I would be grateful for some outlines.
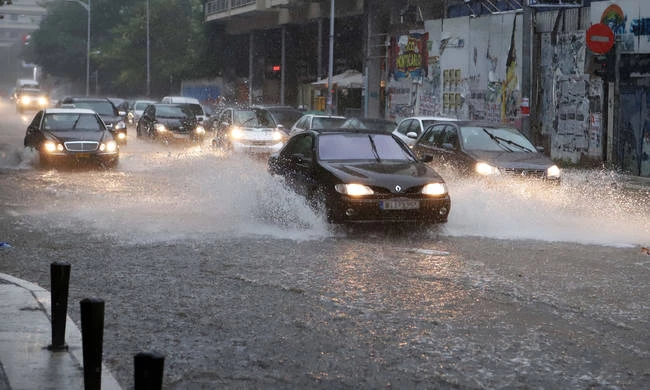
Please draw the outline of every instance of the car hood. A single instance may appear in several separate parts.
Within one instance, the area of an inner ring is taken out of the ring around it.
[[[555,164],[552,160],[543,154],[536,152],[527,152],[475,151],[471,151],[466,153],[477,161],[482,161],[501,168],[510,169],[545,169]]]
[[[365,161],[361,162],[323,162],[321,166],[343,182],[350,183],[354,182],[367,185],[383,187],[389,189],[392,193],[398,184],[403,190],[411,187],[420,186],[432,182],[439,182],[443,181],[440,175],[430,167],[422,163],[416,162]]]
[[[103,131],[52,131],[45,133],[46,137],[57,141],[62,143],[72,141],[90,141],[101,142],[105,139],[111,138],[110,133]]]

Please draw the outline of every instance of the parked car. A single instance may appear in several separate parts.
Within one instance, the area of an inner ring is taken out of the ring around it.
[[[259,108],[248,108],[230,107],[222,110],[216,122],[216,129],[212,144],[213,147],[237,152],[259,153],[266,154],[276,152],[283,146],[287,136],[274,120],[269,111]]]
[[[106,127],[104,122],[96,112],[90,109],[76,108],[47,108],[37,112],[27,129],[24,139],[24,146],[38,150],[41,164],[58,163],[66,161],[78,162],[85,161],[94,161],[109,167],[115,166],[119,159],[119,148],[116,141],[111,133]]]
[[[515,128],[498,123],[467,121],[452,122],[440,123],[430,126],[414,145],[413,150],[417,156],[431,158],[435,164],[448,166],[462,174],[476,174],[485,176],[506,175],[537,178],[560,181],[561,173],[557,165],[537,148],[522,134]]]
[[[271,174],[281,176],[299,194],[303,195],[312,205],[325,212],[328,222],[339,223],[378,222],[407,222],[442,223],[447,221],[451,203],[445,181],[434,169],[418,159],[408,146],[394,136],[380,130],[330,129],[326,130],[307,130],[292,136],[280,151],[269,158],[268,167]]]
[[[267,109],[271,114],[273,118],[278,125],[282,125],[286,132],[288,133],[292,127],[296,122],[303,114],[303,112],[291,106],[283,105],[257,105],[253,107]]]
[[[180,96],[166,96],[161,99],[161,103],[176,104],[186,104],[192,110],[194,114],[200,122],[207,122],[209,115],[205,112],[203,107],[198,99],[190,97]]]
[[[16,112],[21,113],[27,110],[39,110],[48,107],[49,103],[49,99],[47,93],[39,88],[29,87],[22,87],[14,90],[14,99],[16,107]]]
[[[412,146],[421,134],[430,126],[435,123],[444,121],[445,122],[453,121],[457,120],[453,118],[430,116],[416,116],[414,117],[408,117],[401,120],[399,122],[393,133],[394,134],[410,146]]]
[[[153,100],[135,100],[131,108],[127,114],[127,119],[128,123],[136,126],[145,108],[150,104],[157,103]]]
[[[154,103],[148,105],[144,110],[142,115],[136,126],[136,133],[137,137],[148,137],[160,139],[166,142],[176,140],[180,140],[194,142],[203,142],[205,135],[205,129],[194,114],[192,110],[185,104],[176,104]]]
[[[397,125],[396,121],[380,118],[356,117],[352,117],[347,119],[341,126],[342,128],[363,129],[372,129],[381,130],[387,133],[390,133],[394,131]]]
[[[343,116],[338,116],[323,114],[305,114],[297,120],[290,130],[289,134],[292,135],[302,131],[314,129],[314,130],[330,128],[339,128],[345,122],[346,118]]]
[[[107,128],[111,132],[118,143],[124,145],[127,143],[127,127],[123,118],[127,114],[123,111],[119,111],[115,105],[108,98],[94,97],[65,97],[58,102],[60,107],[88,108],[95,111],[102,119],[105,123]]]

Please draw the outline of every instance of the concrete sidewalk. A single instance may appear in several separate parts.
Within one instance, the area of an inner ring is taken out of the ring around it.
[[[64,390],[84,389],[82,341],[81,331],[67,316],[65,341],[69,350],[61,352],[52,352],[46,348],[52,343],[51,310],[51,293],[37,285],[0,273],[0,390],[30,390],[41,389]],[[102,365],[102,390],[122,389],[110,372]]]

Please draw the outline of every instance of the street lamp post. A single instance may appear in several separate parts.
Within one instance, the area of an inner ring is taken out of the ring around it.
[[[86,54],[86,96],[89,96],[90,78],[90,51],[91,31],[90,26],[91,28],[91,0],[88,0],[87,4],[79,0],[65,0],[70,2],[74,2],[82,6],[87,12],[87,31]]]

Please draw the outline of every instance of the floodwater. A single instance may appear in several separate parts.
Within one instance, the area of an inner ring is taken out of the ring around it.
[[[73,261],[71,301],[90,295],[107,298],[104,360],[124,388],[132,387],[132,354],[153,349],[165,354],[165,389],[308,388],[504,388],[647,388],[650,363],[650,257],[640,249],[650,245],[650,194],[647,189],[625,188],[624,177],[605,170],[569,170],[560,186],[510,180],[488,181],[458,178],[444,171],[453,202],[449,223],[422,231],[400,231],[376,228],[350,230],[331,227],[278,180],[269,176],[263,160],[224,155],[205,146],[166,145],[130,138],[115,169],[38,168],[37,155],[20,147],[19,130],[13,138],[0,131],[0,167],[3,232],[13,242],[11,251],[0,252],[0,271],[47,286],[50,260]],[[78,323],[78,307],[71,305],[71,317]]]

